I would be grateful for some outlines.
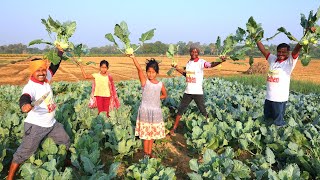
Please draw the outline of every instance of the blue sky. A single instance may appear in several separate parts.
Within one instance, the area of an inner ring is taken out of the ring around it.
[[[41,38],[45,40],[50,40],[44,26],[41,22],[42,18],[46,19],[50,14],[52,18],[63,22],[69,20],[77,22],[77,29],[71,40],[76,43],[82,43],[86,44],[90,47],[103,46],[111,43],[104,38],[105,33],[113,33],[114,24],[119,23],[123,20],[127,22],[131,34],[130,36],[133,43],[137,43],[141,34],[156,27],[155,36],[150,42],[160,41],[164,43],[176,43],[179,41],[189,42],[190,41],[204,43],[208,44],[216,41],[217,36],[221,36],[223,39],[228,35],[235,32],[238,27],[245,28],[245,24],[250,16],[253,16],[256,21],[261,24],[265,31],[265,37],[270,37],[275,33],[277,28],[283,26],[295,36],[300,39],[302,33],[302,29],[300,25],[300,13],[308,15],[310,10],[316,11],[320,5],[320,0],[270,0],[266,1],[258,0],[198,0],[194,1],[184,0],[117,0],[92,0],[88,1],[76,0],[59,0],[51,1],[29,0],[26,1],[20,0],[1,1],[0,22],[1,26],[0,31],[0,45],[5,45],[17,43],[27,44],[32,40]],[[290,42],[284,35],[280,35],[267,43],[277,44],[281,42]]]

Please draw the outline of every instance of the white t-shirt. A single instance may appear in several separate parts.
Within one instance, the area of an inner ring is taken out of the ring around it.
[[[187,86],[185,90],[185,93],[188,94],[203,94],[203,85],[204,67],[205,69],[204,65],[206,61],[202,59],[197,59],[199,60],[189,60],[186,66],[186,78]]]
[[[35,101],[42,97],[42,96],[48,92],[49,92],[49,94],[39,106],[34,106],[33,108],[28,114],[25,120],[23,121],[25,122],[37,125],[43,127],[52,127],[56,121],[54,117],[55,113],[56,105],[54,102],[52,90],[50,84],[47,82],[36,82],[31,79],[30,79],[23,89],[22,94],[26,94],[30,95],[31,99],[31,101]],[[48,69],[47,72],[47,79],[49,82],[52,78],[52,74]]]
[[[288,101],[289,95],[290,80],[291,74],[297,62],[298,57],[295,59],[293,59],[292,55],[289,56],[288,59],[280,63],[281,62],[275,61],[277,60],[277,56],[270,54],[267,59],[269,64],[269,70],[267,80],[267,88],[266,99],[271,101],[278,102],[283,102]]]

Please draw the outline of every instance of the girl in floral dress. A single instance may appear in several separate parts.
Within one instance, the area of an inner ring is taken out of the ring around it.
[[[165,99],[167,96],[166,90],[164,84],[156,79],[156,78],[159,73],[159,67],[158,62],[154,59],[148,60],[146,64],[146,76],[145,76],[141,67],[134,55],[130,54],[129,56],[133,61],[138,71],[138,74],[142,88],[142,100],[138,112],[135,131],[135,135],[142,139],[143,139],[143,144],[145,156],[152,158],[156,157],[152,155],[152,146],[155,139],[160,139],[165,137],[165,129],[161,107],[161,99]]]

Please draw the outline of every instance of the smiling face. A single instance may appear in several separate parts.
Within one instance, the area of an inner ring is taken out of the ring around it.
[[[199,54],[198,50],[196,49],[192,49],[190,52],[191,59],[193,60],[198,58]]]
[[[146,72],[148,79],[151,81],[155,79],[156,79],[157,73],[154,68],[150,67],[149,67]]]
[[[282,47],[283,48],[279,48],[277,51],[277,56],[278,60],[284,60],[288,58],[289,54],[289,52],[287,48],[286,47]]]
[[[46,80],[47,70],[45,67],[39,67],[32,75],[33,78],[41,82],[44,82]]]

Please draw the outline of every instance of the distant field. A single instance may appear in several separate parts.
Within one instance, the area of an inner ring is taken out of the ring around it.
[[[29,78],[28,65],[28,59],[29,55],[18,56],[17,54],[13,56],[0,56],[0,85],[6,84],[19,85],[25,84]],[[138,78],[136,70],[130,58],[126,57],[87,57],[82,59],[85,61],[92,61],[97,63],[96,67],[92,65],[84,67],[87,73],[94,73],[99,71],[99,67],[98,63],[103,59],[109,60],[110,65],[109,72],[112,74],[115,81],[136,79]],[[303,67],[299,61],[293,72],[292,78],[296,80],[309,81],[315,83],[320,84],[320,60],[313,60],[307,67]],[[230,59],[220,67],[216,67],[212,69],[205,69],[205,77],[214,76],[229,76],[233,75],[246,76],[243,74],[249,67],[248,60],[238,62],[244,63],[243,65],[235,64]],[[68,62],[63,62],[53,80],[56,81],[69,81],[73,82],[81,80],[84,80],[81,73],[80,68],[73,64]],[[159,60],[161,60],[159,77],[169,77],[165,74],[170,68],[171,60],[165,57],[153,57]],[[185,66],[189,56],[185,56],[176,58],[180,66]],[[136,57],[144,69],[145,67],[145,60],[151,57]],[[256,58],[255,63],[261,62],[262,63],[267,64],[266,60],[262,58]],[[216,57],[201,57],[209,61],[215,61]]]

